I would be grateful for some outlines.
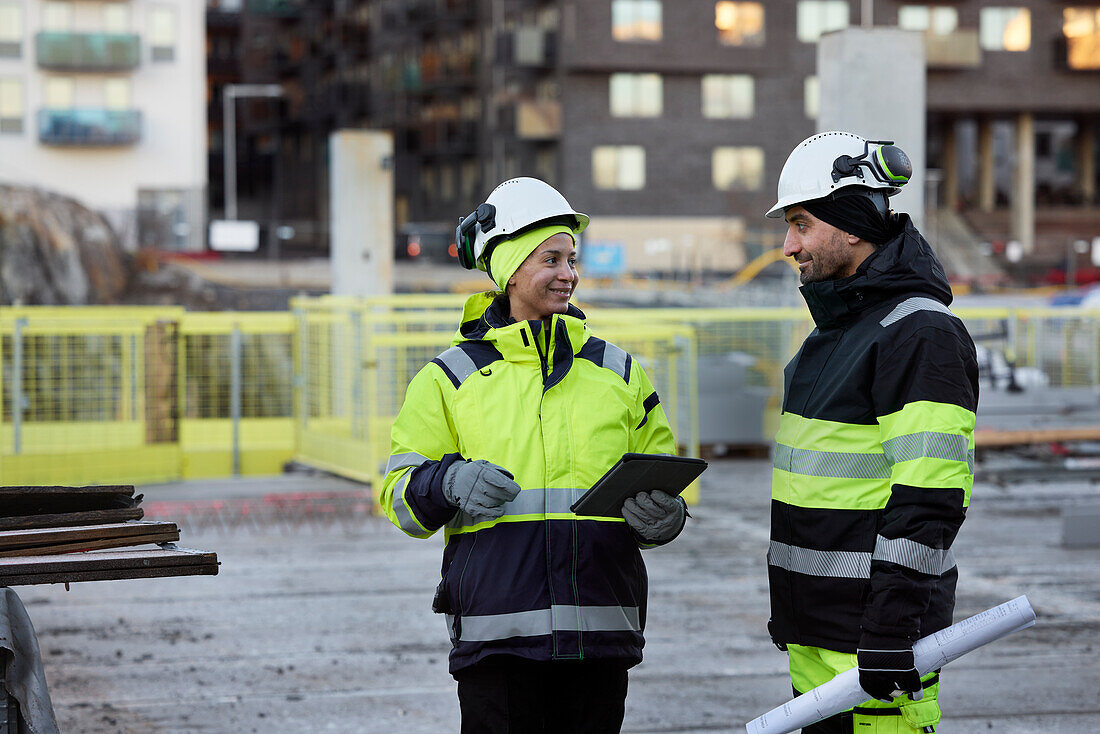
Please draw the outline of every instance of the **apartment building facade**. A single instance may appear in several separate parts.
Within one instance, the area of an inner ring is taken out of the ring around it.
[[[34,186],[67,195],[105,214],[128,246],[175,250],[201,250],[205,245],[205,209],[207,173],[205,26],[205,7],[191,0],[0,0],[0,180]]]
[[[484,198],[494,184],[514,175],[536,175],[558,186],[577,207],[594,215],[587,240],[621,246],[625,269],[637,271],[733,270],[778,244],[783,234],[760,217],[772,203],[781,165],[792,147],[817,129],[817,43],[823,34],[852,25],[900,27],[924,35],[927,64],[927,164],[939,186],[930,193],[934,205],[963,212],[981,237],[1009,239],[1043,224],[1044,211],[1057,209],[1062,222],[1087,229],[1096,205],[1096,124],[1100,114],[1100,3],[1033,0],[943,0],[935,3],[869,0],[331,0],[290,7],[284,2],[271,53],[283,60],[276,73],[289,99],[278,170],[288,179],[323,164],[327,124],[389,129],[394,131],[398,228],[442,230]],[[1032,220],[1017,221],[1011,212],[1030,208]],[[346,111],[355,89],[355,112]]]

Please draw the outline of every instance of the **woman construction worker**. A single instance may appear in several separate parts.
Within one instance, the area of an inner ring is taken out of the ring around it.
[[[459,226],[457,240],[461,264],[487,272],[499,289],[469,297],[453,345],[422,368],[411,382],[392,431],[392,446],[381,501],[388,518],[408,535],[424,539],[443,527],[446,541],[433,610],[445,614],[451,642],[450,671],[458,683],[463,732],[620,732],[629,670],[642,659],[648,576],[638,549],[666,544],[681,532],[687,516],[684,500],[659,491],[642,491],[624,504],[621,518],[573,515],[569,507],[626,452],[675,454],[674,439],[658,397],[644,371],[624,350],[591,334],[583,313],[569,302],[578,282],[576,239],[590,221],[551,186],[531,177],[502,182]]]

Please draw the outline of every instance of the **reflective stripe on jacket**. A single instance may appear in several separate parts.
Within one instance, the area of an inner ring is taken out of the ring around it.
[[[771,545],[768,554],[772,606],[771,633],[776,643],[812,646],[855,653],[862,628],[879,635],[915,639],[951,624],[957,573],[950,548],[968,507],[973,480],[973,440],[978,391],[975,348],[963,324],[948,308],[952,295],[938,260],[905,215],[901,215],[899,235],[872,254],[849,279],[813,283],[801,288],[817,325],[786,369],[784,402],[773,458]]]
[[[622,519],[577,517],[568,508],[626,452],[675,453],[673,436],[654,389],[641,367],[622,349],[591,335],[579,310],[571,306],[567,314],[553,316],[549,335],[539,322],[510,322],[506,300],[490,293],[470,297],[454,345],[427,364],[411,382],[392,431],[391,454],[380,502],[391,521],[409,535],[425,539],[443,526],[446,540],[437,610],[446,612],[452,642],[451,673],[495,652],[503,652],[539,660],[613,658],[632,664],[640,662],[646,611],[647,578],[638,539]],[[498,520],[476,518],[457,511],[442,496],[442,476],[453,461],[485,459],[510,471],[523,489]]]

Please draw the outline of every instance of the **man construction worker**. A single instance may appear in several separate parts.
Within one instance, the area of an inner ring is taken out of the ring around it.
[[[771,603],[770,636],[787,653],[794,692],[803,693],[858,665],[860,685],[873,700],[802,730],[815,733],[933,732],[940,718],[937,671],[920,678],[914,667],[913,642],[951,624],[957,574],[950,547],[964,519],[973,481],[973,443],[978,390],[975,348],[962,321],[948,309],[953,296],[939,260],[907,215],[892,213],[887,204],[911,176],[911,161],[898,147],[845,132],[825,132],[806,139],[789,155],[779,178],[778,200],[765,216],[788,222],[783,254],[797,261],[803,295],[816,326],[786,368],[783,404],[773,463],[771,539],[768,555]]]
[[[457,680],[463,733],[612,734],[621,730],[629,669],[641,661],[647,602],[647,574],[639,550],[666,544],[680,533],[687,519],[684,500],[644,486],[626,502],[619,517],[577,516],[570,506],[627,452],[675,454],[675,441],[658,397],[640,364],[621,348],[595,337],[571,299],[578,282],[576,238],[589,222],[556,189],[534,178],[515,178],[500,184],[477,210],[463,219],[456,234],[461,265],[486,271],[500,289],[469,297],[452,346],[423,367],[412,380],[391,434],[391,453],[380,501],[389,519],[408,535],[425,539],[442,527],[445,535],[441,578],[433,609],[445,615],[451,643],[450,671]]]

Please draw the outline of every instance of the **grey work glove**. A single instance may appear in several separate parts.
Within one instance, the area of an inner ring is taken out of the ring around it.
[[[493,519],[503,516],[504,511],[501,505],[515,498],[521,488],[514,480],[513,475],[504,469],[486,460],[454,462],[447,470],[443,479],[443,492],[449,503],[471,516]]]
[[[914,702],[923,698],[923,689],[919,673],[915,668],[912,644],[909,640],[874,635],[864,631],[857,652],[860,685],[867,694],[880,701],[889,702],[895,697],[907,693]]]
[[[660,490],[655,490],[648,492],[640,492],[633,497],[624,501],[621,514],[629,526],[644,540],[653,543],[666,542],[676,537],[682,529],[686,521],[686,504],[682,498],[672,496]]]

